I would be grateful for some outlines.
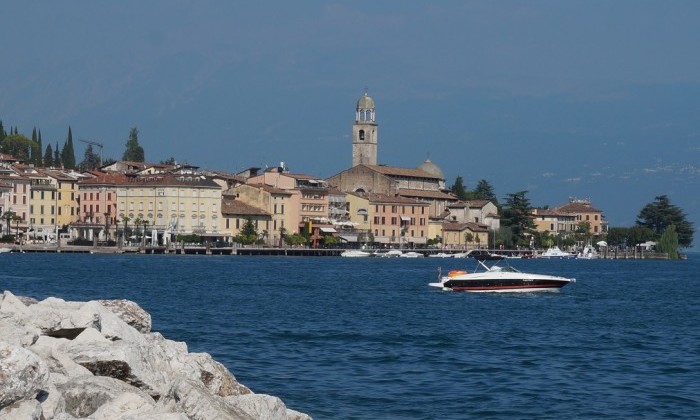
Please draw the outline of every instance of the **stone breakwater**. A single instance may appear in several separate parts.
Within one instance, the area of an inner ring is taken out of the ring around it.
[[[151,330],[151,316],[134,302],[123,300],[106,300],[83,302],[72,302],[54,298],[37,301],[31,298],[18,297],[6,290],[0,297],[0,419],[46,419],[67,420],[81,418],[97,420],[169,420],[256,419],[311,420],[308,415],[288,409],[278,397],[254,393],[238,382],[232,373],[206,353],[189,353],[185,343],[172,341]]]

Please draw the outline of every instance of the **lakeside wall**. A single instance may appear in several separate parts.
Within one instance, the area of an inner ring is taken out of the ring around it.
[[[0,297],[0,419],[69,420],[88,417],[94,420],[251,420],[255,419],[310,420],[310,416],[287,408],[279,398],[254,392],[238,382],[232,373],[206,353],[189,353],[186,343],[172,341],[151,330],[151,316],[134,302],[123,300],[104,300],[84,302],[71,302],[52,297],[39,301],[5,291]]]

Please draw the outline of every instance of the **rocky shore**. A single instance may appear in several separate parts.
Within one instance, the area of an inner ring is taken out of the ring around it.
[[[0,297],[0,419],[47,419],[66,420],[82,418],[97,420],[170,420],[254,419],[311,420],[308,415],[288,409],[278,397],[254,393],[238,382],[232,373],[208,354],[188,352],[186,343],[169,340],[156,332],[151,332],[151,316],[134,302],[123,300],[106,300],[83,302],[72,302],[52,297],[41,301],[30,298],[19,297],[6,290]]]

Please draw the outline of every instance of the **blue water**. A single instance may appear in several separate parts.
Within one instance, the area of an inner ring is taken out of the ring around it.
[[[699,418],[700,411],[700,255],[691,254],[688,261],[566,261],[522,260],[514,263],[519,269],[573,277],[578,280],[558,293],[512,295],[441,292],[426,285],[436,277],[436,268],[472,268],[470,260],[406,259],[367,259],[270,257],[25,254],[0,254],[0,288],[39,299],[53,295],[68,300],[124,298],[136,301],[153,315],[153,329],[172,339],[187,342],[191,351],[209,352],[255,392],[277,395],[290,407],[320,419],[603,418]]]

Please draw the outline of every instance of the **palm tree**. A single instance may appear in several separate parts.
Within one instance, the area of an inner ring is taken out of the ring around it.
[[[122,220],[124,224],[124,235],[122,235],[126,238],[129,233],[128,230],[128,223],[130,220],[131,219],[127,216],[125,214],[122,218]]]

